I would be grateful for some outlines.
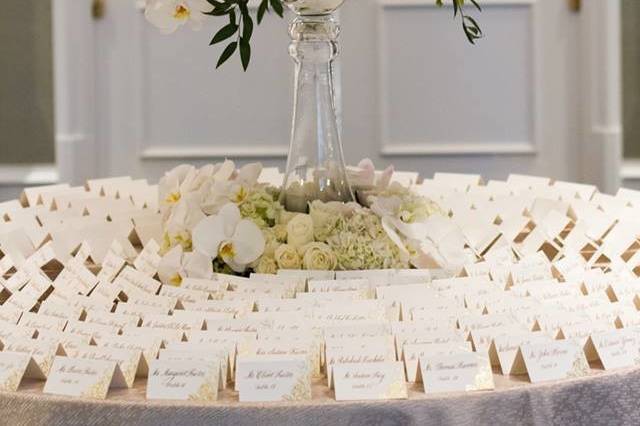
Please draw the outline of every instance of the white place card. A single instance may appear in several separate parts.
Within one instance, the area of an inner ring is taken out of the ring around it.
[[[334,366],[334,383],[336,400],[341,401],[368,400],[407,399],[408,395],[402,362],[386,362],[380,363],[338,364]]]
[[[299,357],[262,356],[256,357],[242,356],[237,359],[236,366],[236,388],[239,392],[239,401],[246,402],[292,401],[311,400],[311,370],[307,359],[303,356]]]
[[[157,294],[161,286],[160,282],[133,268],[128,266],[127,266],[119,273],[118,278],[123,280],[142,291],[153,295]]]
[[[480,355],[476,353],[459,353],[445,355],[425,356],[420,358],[420,371],[424,387],[425,393],[431,393],[461,391],[470,391],[489,390],[494,389],[493,375],[490,363],[488,357]]]
[[[217,401],[219,373],[219,367],[215,361],[189,360],[154,360],[150,362],[146,391],[146,397],[150,400],[184,400],[204,402]]]
[[[101,269],[97,276],[98,280],[108,282],[112,282],[116,277],[125,265],[126,261],[122,257],[115,253],[110,251],[104,258],[101,265]]]
[[[171,329],[183,331],[192,330],[203,330],[204,319],[198,316],[193,311],[188,313],[192,315],[185,315],[183,311],[183,315],[147,315],[144,317],[142,327],[155,328]]]
[[[137,270],[151,277],[153,277],[158,271],[158,267],[162,259],[158,253],[160,250],[160,246],[152,239],[145,244],[143,249],[134,261],[133,264]]]
[[[18,323],[20,326],[32,328],[40,331],[44,330],[55,331],[62,331],[68,320],[42,314],[37,314],[30,312],[24,312],[21,317]]]
[[[138,316],[134,315],[96,311],[89,311],[85,319],[88,324],[95,324],[112,327],[116,327],[122,329],[128,326],[137,326],[141,320]]]
[[[574,342],[567,340],[556,340],[547,343],[525,344],[520,347],[513,364],[511,374],[517,375],[527,373],[531,382],[536,383],[583,376],[589,374],[589,366],[582,347]]]
[[[141,352],[142,356],[138,367],[137,376],[143,377],[147,377],[149,365],[152,361],[156,359],[162,345],[163,341],[161,337],[153,335],[117,335],[104,340],[100,342],[100,346],[106,348],[132,350]]]
[[[131,388],[133,384],[141,357],[141,351],[137,350],[118,349],[85,345],[77,348],[70,351],[68,355],[72,358],[78,359],[99,360],[103,360],[115,362],[117,366],[114,372],[114,380],[112,384],[115,387],[124,387]]]
[[[112,381],[116,367],[116,363],[112,361],[83,359],[77,359],[62,357],[56,357],[51,368],[51,372],[44,387],[43,392],[49,394],[71,396],[96,399],[105,399]]]
[[[503,334],[495,336],[492,341],[488,351],[490,360],[492,365],[500,368],[503,375],[507,375],[511,374],[513,364],[519,349],[521,345],[528,344],[544,343],[553,340],[553,338],[543,333],[530,333],[515,333]]]
[[[40,369],[29,354],[4,351],[0,353],[0,392],[13,392],[17,390],[28,368],[35,369]]]
[[[419,375],[419,360],[425,357],[427,358],[436,357],[442,355],[452,355],[467,352],[472,352],[472,348],[469,342],[466,342],[457,344],[453,343],[435,344],[430,343],[424,344],[404,344],[402,348],[402,358],[404,362],[408,382],[416,382]]]
[[[48,376],[54,359],[57,355],[64,355],[65,353],[64,349],[57,343],[53,343],[44,341],[32,340],[27,340],[23,338],[16,337],[3,340],[3,351],[12,352],[16,352],[28,354],[32,357],[38,365],[40,372],[46,377]],[[34,377],[39,379],[43,377]]]
[[[640,335],[637,330],[629,329],[618,329],[605,332],[591,334],[585,346],[585,351],[588,357],[590,353],[595,353],[602,363],[605,370],[624,368],[640,365]]]

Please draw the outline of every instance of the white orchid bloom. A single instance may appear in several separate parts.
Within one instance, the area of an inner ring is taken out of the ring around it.
[[[189,198],[181,198],[173,208],[168,211],[167,218],[163,221],[164,239],[162,246],[163,252],[178,245],[187,250],[191,249],[192,245],[191,233],[194,228],[205,216],[196,200]]]
[[[167,285],[180,286],[185,278],[211,279],[213,276],[212,266],[210,257],[204,255],[196,252],[191,252],[185,253],[182,246],[176,246],[163,256],[158,267],[158,275],[162,283]]]
[[[240,211],[236,204],[229,203],[224,205],[216,215],[205,218],[193,229],[192,236],[193,247],[195,251],[213,258],[220,257],[236,272],[243,272],[249,264],[258,259],[265,250],[265,238],[259,227],[249,220],[241,218]]]
[[[223,173],[224,168],[220,169],[215,175],[219,177],[214,179],[204,193],[202,203],[202,209],[205,213],[210,215],[217,214],[223,206],[229,203],[239,204],[248,196],[250,191],[258,184],[258,178],[262,170],[262,166],[258,163],[252,163],[244,166],[231,174]],[[222,180],[221,176],[228,176]]]
[[[182,26],[188,23],[192,29],[197,30],[201,29],[205,18],[204,13],[212,10],[213,6],[205,0],[148,0],[146,4],[145,13],[145,18],[162,32],[168,34],[172,33]]]

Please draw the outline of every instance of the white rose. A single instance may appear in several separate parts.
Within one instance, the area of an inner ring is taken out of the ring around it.
[[[303,267],[307,270],[335,270],[337,263],[336,255],[328,245],[324,243],[311,243],[302,248],[303,256]]]
[[[278,218],[277,219],[277,223],[286,226],[290,221],[292,219],[297,215],[297,213],[291,212],[289,212],[285,210],[281,211]]]
[[[275,237],[277,241],[282,242],[286,242],[287,238],[287,225],[277,224],[272,229]]]
[[[266,255],[261,257],[255,269],[255,273],[272,274],[277,274],[278,266],[274,258],[275,257],[267,256]]]
[[[296,248],[292,246],[287,244],[283,244],[275,250],[275,261],[280,269],[301,269],[301,259]]]
[[[314,241],[314,227],[312,217],[306,214],[299,214],[292,218],[287,225],[287,243],[294,247],[301,247],[306,244]]]

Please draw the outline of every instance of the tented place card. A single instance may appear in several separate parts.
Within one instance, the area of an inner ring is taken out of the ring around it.
[[[17,390],[28,367],[34,368],[38,369],[37,365],[29,354],[14,352],[8,352],[4,351],[0,353],[0,391],[4,392]]]
[[[96,399],[105,399],[109,389],[116,366],[116,362],[103,360],[75,359],[63,357],[56,357],[51,368],[51,372],[44,387],[43,392],[50,394],[70,396],[75,396]]]
[[[65,353],[63,348],[57,343],[53,343],[44,341],[32,340],[27,340],[23,338],[13,337],[15,338],[3,340],[4,346],[3,351],[12,352],[16,352],[28,354],[36,361],[41,372],[45,377],[49,374],[54,358],[58,355],[64,355]]]
[[[529,344],[525,344],[520,347],[513,364],[512,370],[511,374],[521,374],[528,373],[530,381],[534,383],[584,376],[588,374],[589,366],[581,346],[572,341],[564,340],[556,340],[545,343]]]
[[[126,387],[131,388],[133,384],[141,357],[141,350],[116,349],[107,347],[87,346],[79,347],[70,351],[68,355],[73,358],[77,359],[100,360],[105,360],[115,362],[117,366],[114,372],[114,387]]]
[[[311,372],[308,360],[305,356],[295,357],[250,356],[246,357],[239,357],[236,364],[236,388],[239,392],[240,402],[292,401],[306,400],[311,399]]]
[[[425,392],[430,393],[460,391],[473,391],[494,389],[493,375],[490,363],[488,357],[480,355],[476,353],[458,353],[445,355],[425,356],[420,358],[420,370]]]
[[[640,365],[640,336],[638,330],[628,329],[617,329],[615,330],[592,334],[586,344],[585,351],[588,357],[592,352],[601,361],[605,370],[610,370],[620,368],[625,368]]]
[[[405,399],[409,397],[405,380],[403,365],[399,362],[385,362],[380,363],[338,364],[334,365],[334,378],[335,396],[337,401],[362,400]]]
[[[154,360],[150,362],[146,394],[147,399],[170,400],[213,401],[217,400],[219,373],[219,365],[216,361],[190,360]]]

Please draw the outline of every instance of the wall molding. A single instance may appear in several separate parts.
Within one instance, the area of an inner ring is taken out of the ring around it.
[[[640,159],[629,159],[623,161],[621,167],[620,172],[620,176],[622,180],[627,181],[632,180],[636,181],[640,181]]]
[[[0,165],[0,186],[4,187],[9,186],[28,186],[47,185],[54,184],[59,182],[59,176],[56,164],[32,164],[18,165],[14,164],[8,165]]]
[[[422,0],[378,0],[378,43],[377,56],[379,71],[378,75],[379,111],[379,130],[381,137],[379,152],[382,157],[397,156],[448,156],[483,155],[538,155],[538,136],[541,132],[539,128],[540,122],[538,118],[541,113],[541,107],[537,93],[537,89],[540,85],[539,75],[540,57],[539,47],[536,38],[536,5],[539,0],[483,0],[482,7],[506,7],[511,6],[526,7],[530,9],[531,31],[532,78],[530,83],[532,88],[531,109],[531,141],[485,142],[481,141],[467,142],[439,141],[419,141],[409,142],[395,141],[389,137],[388,126],[388,107],[387,102],[389,90],[387,79],[387,72],[386,44],[384,14],[385,9],[409,8],[413,7],[426,8],[434,8],[439,7],[433,2]],[[452,7],[451,3],[447,2],[445,7]]]
[[[454,142],[439,142],[405,143],[388,141],[381,149],[381,156],[406,156],[429,155],[438,155],[442,156],[453,155],[536,155],[537,151],[534,145],[529,142],[488,142],[476,143]]]
[[[248,146],[244,144],[230,144],[228,145],[202,146],[149,146],[143,149],[140,155],[141,160],[190,160],[220,158],[286,158],[288,153],[289,147],[285,145],[276,145]]]

